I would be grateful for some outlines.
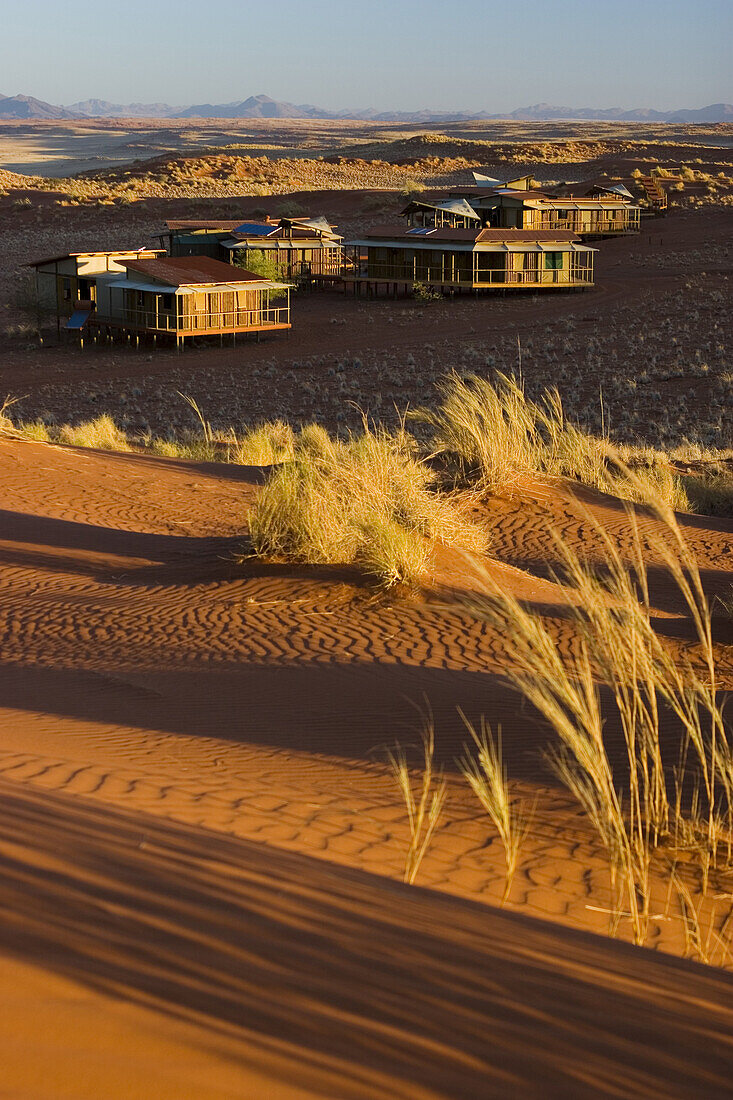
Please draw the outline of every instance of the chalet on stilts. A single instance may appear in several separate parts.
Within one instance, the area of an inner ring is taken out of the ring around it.
[[[314,281],[330,281],[339,277],[343,260],[342,239],[325,217],[284,217],[277,220],[187,220],[166,222],[166,231],[157,236],[171,256],[203,255],[246,267],[246,256],[249,251],[260,251],[276,263],[286,278],[301,282]]]
[[[83,336],[88,332],[111,339],[120,334],[139,337],[170,337],[179,346],[188,338],[214,336],[220,337],[279,330],[290,329],[290,285],[274,281],[208,257],[173,257],[142,251],[136,254],[122,253],[94,254],[98,271],[92,272],[84,268],[86,299],[77,299],[64,327]],[[53,261],[41,261],[36,267],[41,280],[49,263],[58,263],[63,271],[73,257],[60,257]],[[115,258],[105,266],[100,259],[105,255]]]
[[[520,177],[505,184],[474,172],[475,185],[453,190],[447,196],[433,197],[420,195],[411,200],[401,213],[410,227],[433,225],[437,226],[528,229],[535,230],[565,230],[573,232],[583,240],[624,235],[639,232],[641,211],[630,192],[621,184],[610,181],[606,183],[568,185],[551,191],[535,189],[531,176]]]
[[[28,265],[35,271],[37,300],[42,309],[55,314],[59,326],[77,312],[89,314],[96,304],[96,278],[112,274],[118,277],[125,274],[125,261],[137,259],[154,259],[164,255],[166,250],[143,248],[130,250],[75,252],[35,261]]]
[[[364,292],[368,295],[409,293],[417,283],[443,292],[503,290],[545,290],[589,287],[593,285],[593,262],[595,249],[581,243],[573,232],[562,230],[527,230],[515,228],[462,228],[427,226],[384,225],[373,228],[361,238],[345,243],[353,255],[354,270],[344,275],[344,285],[356,294]]]

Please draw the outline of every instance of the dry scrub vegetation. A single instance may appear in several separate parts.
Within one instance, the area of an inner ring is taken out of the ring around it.
[[[469,514],[469,506],[490,493],[511,491],[521,477],[571,478],[626,499],[631,541],[624,553],[589,510],[581,515],[602,546],[601,562],[590,563],[558,535],[554,541],[560,565],[554,578],[566,597],[561,602],[576,639],[566,654],[560,654],[552,628],[540,613],[497,586],[488,570],[483,575],[483,594],[464,599],[463,609],[497,628],[506,651],[506,676],[547,722],[557,739],[548,752],[548,765],[581,806],[607,857],[610,883],[609,931],[645,944],[658,902],[652,887],[662,877],[668,884],[662,919],[682,921],[687,953],[703,962],[732,966],[733,756],[718,680],[711,610],[694,553],[688,547],[674,511],[686,502],[682,478],[668,467],[588,433],[567,419],[556,390],[532,402],[515,379],[501,375],[494,385],[479,377],[453,375],[441,382],[439,406],[414,414],[428,435],[420,445],[403,424],[395,431],[363,419],[361,429],[338,439],[314,423],[295,431],[282,421],[264,424],[243,434],[215,432],[193,400],[187,399],[201,423],[198,437],[183,443],[126,438],[108,417],[52,433],[57,442],[116,448],[144,447],[171,455],[271,466],[248,517],[253,552],[260,557],[299,563],[353,565],[384,586],[429,582],[438,543],[458,549],[474,558],[488,551],[487,533]],[[505,856],[505,901],[508,897],[533,815],[513,798],[498,740],[487,725],[469,731],[474,742],[457,765],[501,838]],[[390,758],[410,824],[404,878],[414,881],[441,816],[445,795],[443,776],[433,767],[433,735],[425,733],[422,776],[415,778],[398,746]],[[685,646],[674,645],[656,631],[647,560],[655,557],[681,602],[695,638]],[[52,438],[48,428],[11,420],[9,401],[0,409],[0,433],[15,438]],[[632,502],[642,502],[656,525],[641,535]]]
[[[546,389],[539,402],[528,399],[522,387],[511,377],[498,373],[496,384],[478,376],[453,374],[438,386],[442,401],[436,410],[416,410],[411,416],[432,428],[432,445],[458,484],[472,484],[485,494],[508,488],[522,475],[531,474],[572,478],[601,491],[640,502],[661,494],[665,502],[682,511],[690,506],[680,478],[673,474],[663,455],[614,446],[605,438],[591,435],[567,418],[558,389]],[[640,465],[633,478],[627,476],[627,466]]]
[[[647,449],[613,446],[607,438],[590,434],[567,417],[557,390],[546,390],[538,401],[530,400],[517,380],[500,373],[494,383],[477,376],[453,374],[439,383],[440,404],[433,410],[414,410],[409,417],[424,429],[420,444],[406,429],[404,420],[392,431],[363,417],[361,428],[336,438],[318,424],[307,424],[297,432],[284,421],[272,421],[239,433],[233,428],[215,431],[194,400],[181,394],[197,416],[199,430],[180,440],[149,436],[127,437],[107,414],[85,423],[52,428],[41,422],[12,422],[5,413],[6,429],[33,440],[113,450],[144,449],[165,457],[273,467],[249,514],[251,548],[257,556],[306,564],[354,565],[383,585],[424,583],[432,577],[438,544],[480,556],[488,547],[487,535],[468,514],[472,503],[492,493],[511,491],[521,477],[568,478],[623,499],[688,511],[691,506],[684,484],[697,479],[676,474],[664,454]],[[708,493],[716,511],[720,494],[731,491],[724,484]]]
[[[501,631],[507,653],[506,676],[546,720],[558,739],[547,755],[551,769],[582,806],[608,857],[612,900],[608,930],[615,935],[622,920],[630,924],[634,943],[645,944],[651,915],[652,869],[667,877],[666,918],[674,891],[689,953],[705,962],[733,965],[733,910],[729,876],[733,873],[733,756],[717,677],[711,613],[697,564],[671,508],[659,497],[651,503],[663,533],[650,541],[683,601],[696,638],[685,655],[674,651],[654,629],[644,545],[631,510],[628,516],[634,535],[630,560],[625,560],[607,532],[586,513],[604,543],[602,567],[589,565],[565,540],[555,538],[563,570],[557,581],[574,599],[567,604],[579,640],[569,657],[561,657],[548,623],[486,577],[487,598],[471,598],[466,607]],[[497,758],[484,740],[479,758],[496,789]],[[622,766],[616,766],[609,750],[609,727],[620,730]],[[699,915],[707,902],[707,931],[702,936]],[[469,778],[479,775],[475,764]]]
[[[435,542],[473,553],[481,553],[488,547],[485,532],[468,518],[461,497],[436,490],[436,475],[418,457],[415,441],[405,432],[392,433],[364,422],[362,433],[338,441],[317,425],[305,426],[294,441],[293,457],[273,472],[260,492],[248,519],[253,550],[259,556],[315,564],[356,564],[366,575],[377,578],[384,585],[420,583],[430,576]]]
[[[625,555],[590,510],[581,510],[583,522],[595,529],[602,546],[601,560],[590,564],[563,537],[554,536],[560,564],[554,578],[567,597],[565,605],[577,642],[562,654],[552,628],[539,612],[504,590],[487,570],[483,575],[483,593],[462,598],[463,610],[497,629],[506,651],[505,674],[516,689],[544,719],[552,735],[546,754],[548,768],[579,804],[607,859],[609,891],[608,934],[647,944],[651,925],[666,921],[679,928],[683,954],[704,964],[733,968],[733,749],[717,672],[712,617],[697,562],[669,505],[659,495],[647,503],[657,523],[657,535],[641,534],[632,505],[626,506],[633,540]],[[500,742],[483,719],[479,732],[463,717],[474,744],[456,764],[497,832],[505,854],[505,882],[502,904],[508,900],[524,842],[531,829],[532,811],[512,793]],[[650,553],[658,558],[692,625],[694,639],[681,650],[655,630],[647,558]],[[437,823],[421,831],[420,861],[414,862],[417,840],[414,788],[420,791],[423,808],[434,785],[433,738],[425,736],[424,778],[408,774],[404,754],[391,759],[410,818],[409,865],[416,873]],[[647,487],[636,483],[637,495],[647,494]]]

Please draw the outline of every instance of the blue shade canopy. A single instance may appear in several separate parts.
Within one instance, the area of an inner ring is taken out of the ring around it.
[[[406,235],[421,236],[426,236],[437,232],[436,227],[432,226],[428,226],[426,227],[418,227],[407,230]]]
[[[234,230],[235,233],[250,236],[268,236],[277,231],[278,226],[271,224],[267,224],[251,222],[244,222]]]

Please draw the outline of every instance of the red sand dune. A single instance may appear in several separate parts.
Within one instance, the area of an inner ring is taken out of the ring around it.
[[[0,444],[0,765],[3,813],[0,817],[0,981],[11,1018],[0,1097],[335,1097],[633,1097],[730,1095],[731,977],[579,932],[604,930],[608,888],[596,842],[566,796],[548,789],[540,754],[548,734],[501,681],[501,639],[437,593],[422,603],[375,595],[348,572],[235,563],[260,471],[5,441]],[[435,715],[439,753],[450,768],[466,737],[456,710],[502,722],[511,770],[540,803],[511,902],[521,914],[486,907],[501,897],[501,851],[465,786],[451,776],[448,811],[419,877],[430,891],[403,888],[404,813],[384,760],[385,746],[414,740],[427,702]],[[579,517],[576,491],[527,484],[515,498],[493,502],[488,516],[505,578],[552,621],[560,647],[573,644],[560,593],[548,578],[551,523],[592,551],[592,531]],[[684,523],[711,595],[728,593],[732,523],[690,517]],[[683,643],[689,627],[667,581],[651,564],[660,628]],[[623,545],[629,529],[616,501],[586,493],[588,503]],[[671,918],[652,926],[651,945],[679,952],[683,931]],[[721,674],[731,684],[730,650],[721,648]],[[559,921],[551,927],[522,914]]]
[[[24,983],[12,993],[12,1026],[3,1028],[3,1087],[7,1096],[207,1098],[240,1097],[426,1100],[524,1097],[673,1098],[733,1095],[733,981],[730,976],[598,938],[259,845],[86,803],[74,798],[3,784],[0,829],[3,880],[0,977]]]

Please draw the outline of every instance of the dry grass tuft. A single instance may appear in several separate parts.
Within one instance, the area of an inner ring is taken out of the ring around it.
[[[499,373],[496,384],[475,375],[462,376],[454,373],[438,386],[442,401],[436,411],[419,409],[412,416],[431,426],[434,457],[441,457],[449,474],[460,484],[473,484],[489,494],[510,487],[521,475],[537,474],[572,478],[602,491],[635,501],[656,500],[660,495],[678,509],[685,509],[688,503],[680,479],[673,474],[666,463],[640,467],[633,480],[625,475],[630,455],[622,456],[607,439],[590,435],[567,419],[558,390],[546,390],[540,402],[531,401],[513,378]]]
[[[364,422],[362,432],[343,441],[334,439],[317,426],[306,427],[295,441],[293,457],[273,472],[250,513],[250,533],[254,550],[257,555],[313,564],[356,564],[384,585],[422,583],[429,577],[436,541],[475,554],[487,548],[486,534],[465,516],[459,499],[433,491],[434,474],[416,457],[414,441],[403,431],[392,433]]]
[[[119,429],[109,415],[104,414],[94,420],[73,426],[68,424],[62,426],[58,433],[58,441],[71,446],[100,449],[114,451],[128,451],[132,450],[124,432]]]
[[[501,904],[508,900],[518,863],[520,848],[529,830],[531,817],[523,806],[514,804],[511,797],[506,768],[503,761],[500,730],[495,740],[490,728],[482,718],[480,735],[461,712],[462,718],[478,750],[477,761],[467,748],[459,764],[460,769],[480,803],[491,819],[499,834],[503,845],[505,857],[505,886]]]

